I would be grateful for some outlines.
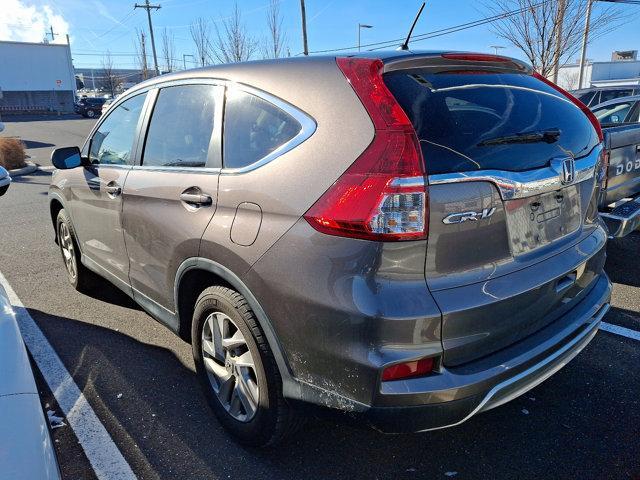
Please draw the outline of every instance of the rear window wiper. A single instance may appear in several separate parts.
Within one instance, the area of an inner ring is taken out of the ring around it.
[[[481,141],[477,146],[486,146],[503,144],[526,143],[538,143],[543,142],[551,144],[557,141],[561,134],[560,129],[552,128],[547,130],[523,133],[513,135],[497,137]]]

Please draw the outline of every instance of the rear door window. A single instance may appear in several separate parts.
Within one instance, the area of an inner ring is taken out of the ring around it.
[[[146,166],[169,167],[205,167],[207,164],[214,126],[216,86],[212,85],[183,85],[161,88],[152,115],[147,135],[142,164]]]
[[[428,172],[434,174],[490,169],[513,171],[524,171],[548,166],[552,158],[571,153],[577,158],[587,155],[598,142],[595,130],[583,112],[569,100],[541,81],[529,75],[514,73],[499,73],[480,71],[462,71],[435,73],[420,69],[392,72],[385,75],[385,82],[411,120],[418,136]]]
[[[589,106],[591,103],[594,97],[597,92],[591,91],[589,92],[583,93],[576,96],[576,98],[586,105]]]
[[[242,168],[253,164],[286,145],[301,131],[302,126],[296,119],[275,105],[253,94],[236,89],[230,89],[227,94],[225,109],[225,115],[223,141],[223,163],[225,168]]]

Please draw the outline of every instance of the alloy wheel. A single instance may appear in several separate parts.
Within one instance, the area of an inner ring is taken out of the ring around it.
[[[59,240],[64,262],[68,272],[71,278],[75,279],[77,275],[77,267],[73,239],[70,233],[70,230],[65,222],[61,222],[59,228]]]
[[[204,364],[211,386],[225,410],[235,419],[242,422],[249,422],[255,415],[258,407],[259,397],[259,391],[254,361],[244,336],[234,321],[227,315],[221,312],[213,312],[207,318],[204,323],[201,336],[202,354]]]

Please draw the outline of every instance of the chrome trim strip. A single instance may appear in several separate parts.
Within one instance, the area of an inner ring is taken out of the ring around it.
[[[596,167],[603,147],[598,144],[589,155],[575,161],[575,177],[571,183],[562,183],[562,173],[550,167],[520,172],[516,172],[496,170],[484,170],[428,175],[428,185],[435,185],[476,181],[492,182],[497,188],[503,200],[509,200],[531,196],[561,189],[569,185],[576,184],[594,177]]]
[[[169,166],[156,166],[134,165],[132,169],[135,170],[140,170],[158,172],[186,173],[213,174],[219,174],[222,169],[215,167],[191,167]]]
[[[495,404],[490,407],[493,408],[503,404],[522,394],[538,385],[550,377],[567,364],[587,346],[596,334],[601,321],[604,316],[610,309],[610,304],[606,303],[598,310],[587,328],[568,343],[548,357],[518,374],[494,386],[485,396],[482,401],[478,404],[474,410],[461,420],[455,423],[443,426],[421,430],[421,432],[442,429],[460,425],[478,413],[482,411],[489,401],[498,393],[513,384],[528,376],[533,375],[538,371],[561,356],[568,352],[577,345],[580,346],[569,353],[570,355],[541,376],[523,386]]]
[[[245,173],[256,169],[268,163],[298,146],[308,139],[316,130],[317,124],[309,115],[281,99],[268,93],[243,84],[232,82],[225,82],[227,86],[227,96],[230,90],[237,89],[251,94],[263,99],[284,111],[301,124],[301,130],[290,141],[282,145],[264,157],[253,163],[244,167],[238,168],[222,168],[221,174],[234,174]],[[223,154],[223,163],[224,161],[224,152]]]
[[[390,186],[399,187],[425,187],[425,180],[423,176],[416,176],[412,177],[398,177],[393,179]]]

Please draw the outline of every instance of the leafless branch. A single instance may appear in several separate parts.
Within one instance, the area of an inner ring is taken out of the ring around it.
[[[265,39],[262,48],[262,54],[265,59],[272,58],[279,58],[283,56],[286,42],[286,34],[282,29],[283,18],[280,13],[280,0],[271,0],[267,14],[267,21],[268,35]]]
[[[504,39],[523,52],[536,71],[548,77],[552,73],[555,54],[559,51],[560,66],[566,65],[580,50],[588,0],[566,0],[564,15],[559,15],[560,1],[547,1],[539,5],[541,0],[495,0],[484,4],[493,15],[498,15],[513,11],[520,11],[520,13],[503,18],[493,24],[493,32]],[[591,19],[589,42],[605,34],[615,30],[617,26],[627,21],[618,5],[594,8]],[[563,20],[560,41],[556,41],[559,26],[559,20],[562,16]]]
[[[199,65],[203,67],[212,64],[212,56],[211,33],[209,23],[203,18],[199,16],[190,26],[190,33],[196,47],[197,59]]]
[[[108,90],[112,97],[115,97],[116,90],[121,81],[119,77],[115,72],[113,65],[113,61],[109,50],[102,60],[103,79],[103,84],[107,90]]]
[[[256,51],[258,45],[257,41],[248,35],[245,25],[242,20],[241,13],[236,2],[235,2],[233,12],[230,18],[222,18],[220,21],[223,27],[219,28],[216,24],[216,38],[214,52],[214,57],[221,63],[232,63],[245,61],[250,59]]]
[[[162,57],[164,61],[165,71],[172,72],[176,67],[176,59],[175,61],[176,54],[175,45],[175,41],[173,33],[168,32],[167,28],[165,27],[162,32],[161,40],[162,52]]]
[[[136,54],[136,61],[142,73],[142,78],[145,79],[149,78],[148,71],[147,61],[146,42],[145,34],[143,31],[136,29],[136,35],[134,43],[134,46]]]

